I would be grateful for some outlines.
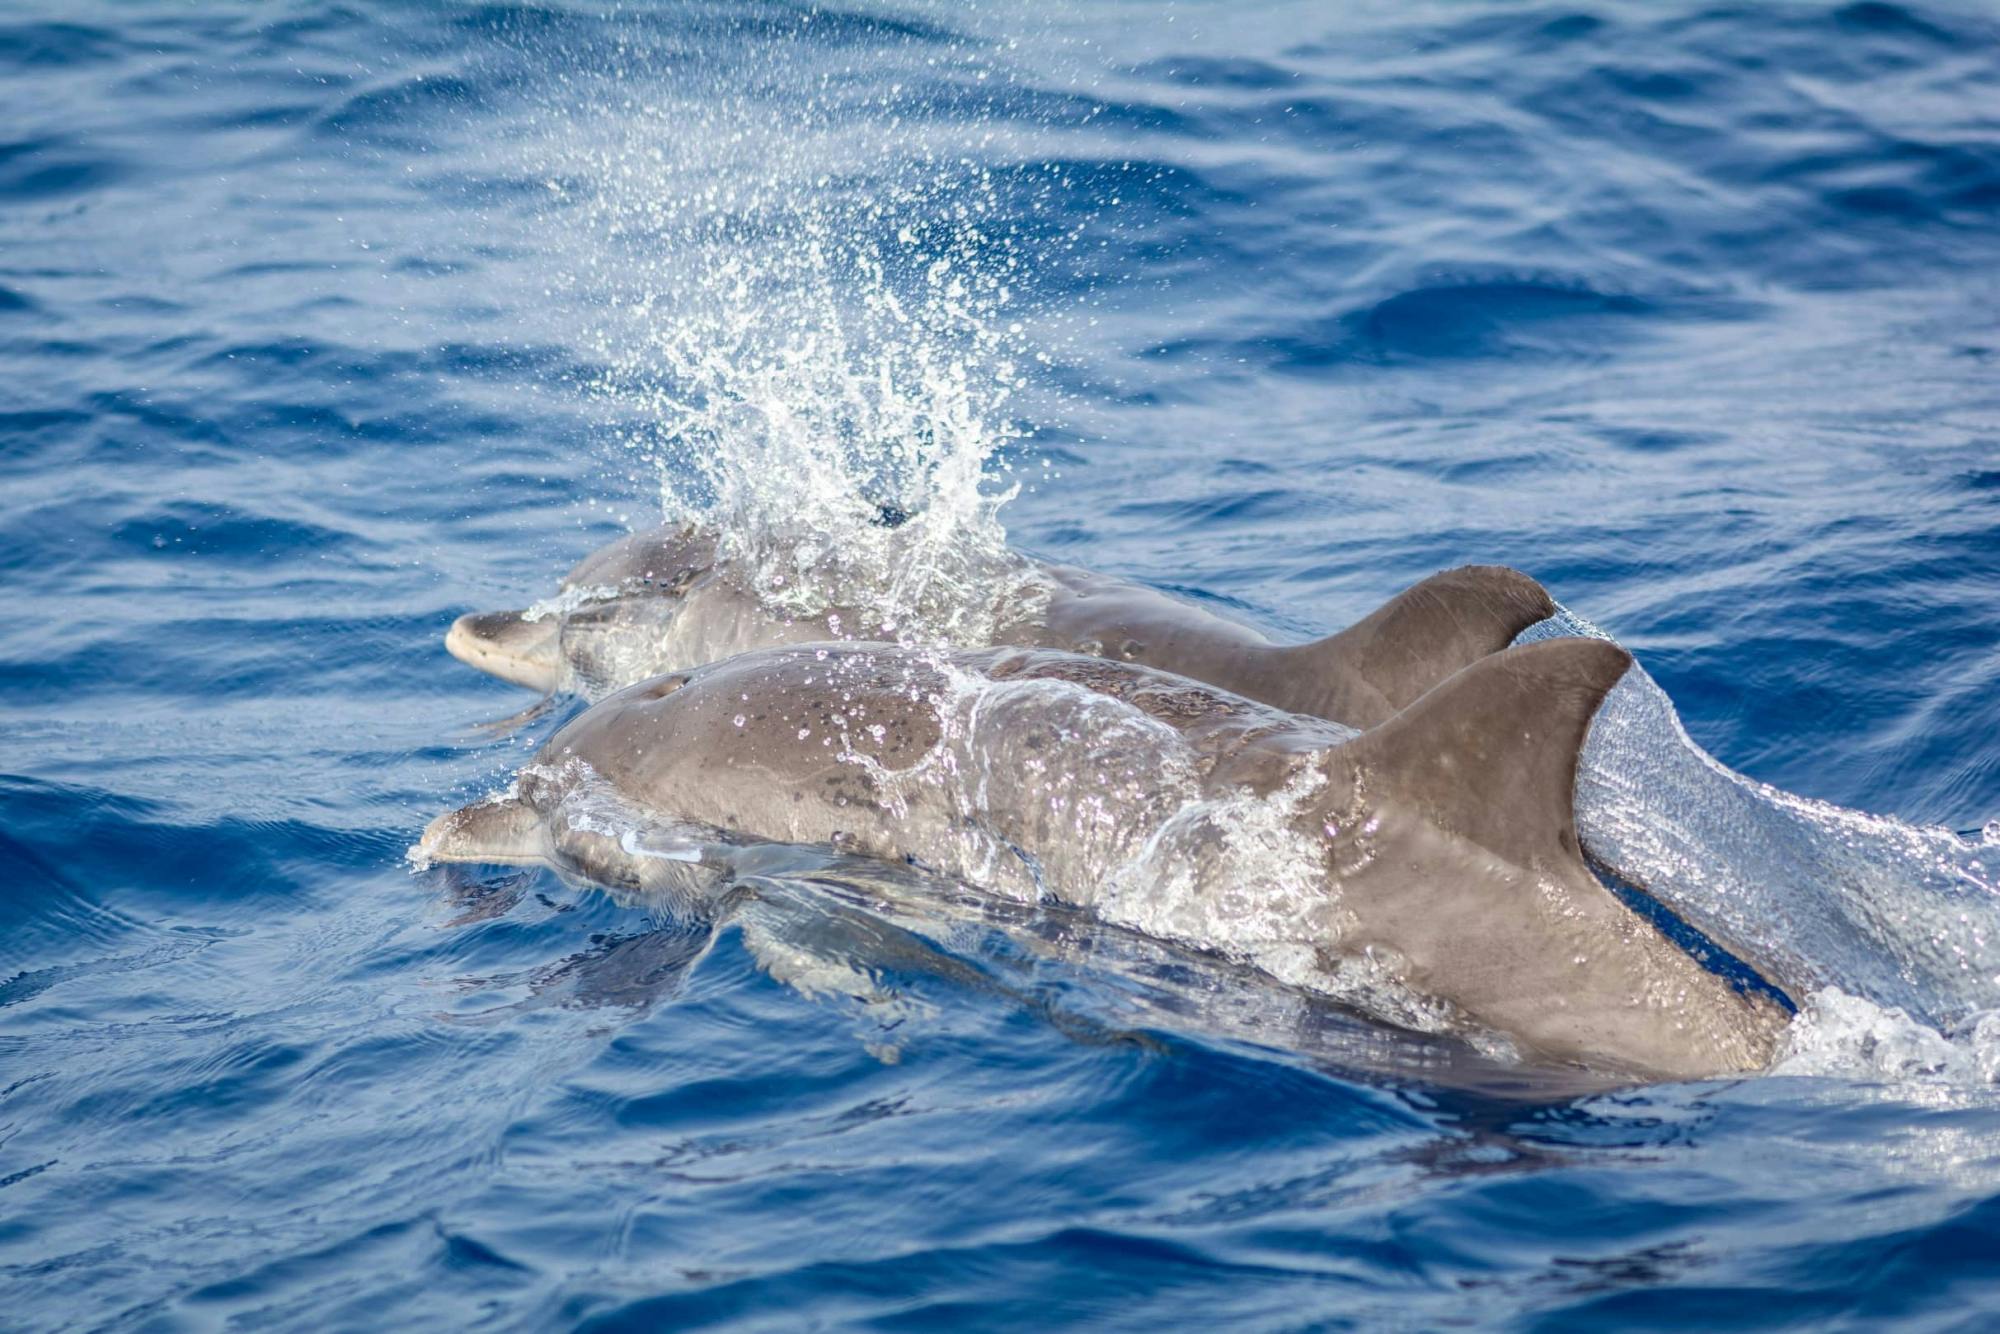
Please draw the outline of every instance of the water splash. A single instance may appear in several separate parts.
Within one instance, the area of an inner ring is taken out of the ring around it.
[[[577,611],[593,604],[614,601],[622,595],[622,590],[614,585],[598,584],[570,586],[553,595],[536,601],[523,610],[520,615],[522,622],[534,623],[549,619],[560,620]]]
[[[1990,1085],[2000,1082],[2000,1011],[1986,1011],[1966,1017],[1948,1035],[1915,1020],[1902,1009],[1885,1008],[1835,987],[1826,987],[1807,996],[1789,1030],[1773,1074],[1857,1078],[1888,1084]]]
[[[1000,127],[906,120],[898,111],[898,61],[964,66],[967,77],[984,81],[995,67],[985,44],[951,34],[918,34],[868,72],[826,65],[808,18],[765,34],[729,68],[678,74],[670,83],[645,70],[601,94],[601,105],[558,112],[535,165],[548,184],[559,278],[591,312],[580,339],[601,366],[586,386],[617,412],[619,443],[656,478],[666,521],[699,520],[722,534],[723,557],[775,611],[804,618],[851,607],[865,623],[842,632],[908,640],[980,642],[1026,565],[1009,552],[998,514],[1020,485],[1012,475],[1027,435],[1015,402],[1044,353],[1030,352],[1029,257],[1022,255],[1020,200],[1007,198]],[[785,89],[781,113],[761,89]],[[820,90],[801,104],[798,87]]]

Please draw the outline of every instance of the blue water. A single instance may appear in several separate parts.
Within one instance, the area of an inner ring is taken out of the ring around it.
[[[660,470],[684,467],[661,404],[702,351],[710,388],[823,324],[784,295],[808,271],[834,305],[971,272],[984,343],[967,364],[1020,359],[1004,398],[972,393],[1017,544],[1215,601],[1286,635],[1342,626],[1423,574],[1470,559],[1519,565],[1640,654],[1703,745],[1737,769],[1805,795],[1968,831],[2000,816],[2000,20],[1984,6],[1388,3],[962,6],[262,4],[14,0],[0,17],[0,1266],[9,1327],[1179,1327],[1774,1327],[1895,1320],[1926,1329],[1981,1328],[2000,1296],[2000,1095],[1977,1081],[1784,1076],[1608,1093],[1466,1069],[1462,1053],[1350,1019],[1209,958],[978,902],[912,923],[829,885],[703,923],[530,872],[412,873],[402,852],[430,816],[501,781],[573,706],[496,728],[528,698],[447,658],[439,636],[461,610],[522,605],[588,549],[657,515]],[[900,241],[901,267],[870,279],[804,245],[811,220]],[[772,967],[796,929],[825,978]],[[731,417],[710,413],[701,448],[731,450]],[[689,336],[737,316],[744,344]]]

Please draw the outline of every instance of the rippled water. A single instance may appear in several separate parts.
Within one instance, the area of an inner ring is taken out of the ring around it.
[[[1995,1298],[2000,1102],[1977,1078],[1921,1076],[1859,1017],[1821,1075],[1604,1092],[1361,1022],[1228,964],[1075,919],[777,858],[713,924],[528,872],[411,875],[401,852],[433,813],[498,783],[566,713],[487,728],[529,700],[450,661],[439,635],[460,610],[525,604],[579,555],[669,506],[722,506],[744,539],[861,529],[876,503],[917,504],[929,548],[904,591],[920,616],[998,539],[1214,601],[1284,635],[1344,625],[1414,578],[1468,559],[1520,565],[1640,655],[1701,745],[1744,774],[1809,797],[1967,831],[2000,816],[2000,22],[1979,6],[1077,5],[954,7],[27,4],[0,18],[0,885],[0,1273],[22,1326],[379,1325],[390,1302],[413,1325],[1033,1324],[1702,1325],[1889,1319],[1972,1328]],[[806,462],[871,494],[793,482]]]

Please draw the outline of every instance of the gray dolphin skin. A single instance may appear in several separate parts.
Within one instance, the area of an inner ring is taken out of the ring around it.
[[[1158,667],[1279,708],[1366,728],[1386,719],[1467,664],[1508,646],[1519,632],[1555,613],[1555,603],[1533,578],[1502,566],[1467,566],[1427,578],[1345,631],[1300,645],[1277,644],[1248,626],[1130,582],[1073,567],[1030,561],[1042,596],[1002,611],[986,642],[1059,649]],[[545,692],[572,689],[592,699],[663,672],[693,668],[746,650],[831,639],[827,618],[789,618],[766,607],[719,559],[713,533],[688,525],[635,534],[595,552],[568,573],[552,611],[474,613],[457,619],[445,644],[458,659],[502,679]],[[834,612],[848,627],[864,624],[855,614]]]
[[[848,642],[757,650],[636,685],[588,709],[556,733],[506,795],[435,819],[412,854],[421,860],[544,864],[616,887],[695,894],[715,849],[799,843],[915,865],[1025,899],[1073,903],[1160,937],[1189,941],[1326,979],[1378,978],[1400,992],[1435,999],[1446,1026],[1504,1036],[1527,1057],[1644,1077],[1694,1078],[1763,1067],[1788,1019],[1777,1005],[1708,971],[1605,889],[1582,862],[1572,813],[1578,753],[1600,702],[1632,664],[1625,651],[1603,641],[1565,638],[1485,654],[1363,733],[1276,708],[1143,665],[1033,647],[935,651]],[[1245,874],[1245,811],[1264,820],[1252,842],[1282,857],[1273,878]],[[696,852],[648,845],[646,821],[704,830]]]

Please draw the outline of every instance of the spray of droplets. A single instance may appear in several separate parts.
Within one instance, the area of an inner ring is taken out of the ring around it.
[[[986,88],[1005,77],[1001,47],[930,28],[872,32],[859,50],[826,37],[807,13],[711,45],[705,64],[623,49],[606,57],[616,72],[572,83],[529,152],[547,195],[552,282],[584,322],[576,340],[594,357],[585,388],[614,409],[624,459],[655,476],[666,521],[700,520],[719,534],[728,567],[778,613],[810,617],[837,606],[861,613],[852,633],[909,640],[979,642],[1027,577],[997,517],[1034,457],[1019,398],[1048,355],[1029,328],[1038,315],[1031,272],[1053,246],[1074,245],[1080,223],[1037,225],[1060,186],[1033,164],[1009,166],[1006,123],[926,114],[942,87]],[[924,83],[928,103],[906,96],[898,71]]]

